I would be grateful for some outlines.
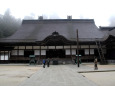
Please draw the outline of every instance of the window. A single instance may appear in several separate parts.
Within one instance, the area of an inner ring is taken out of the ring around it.
[[[8,53],[9,55],[8,51],[4,51],[0,53],[0,60],[8,60]]]

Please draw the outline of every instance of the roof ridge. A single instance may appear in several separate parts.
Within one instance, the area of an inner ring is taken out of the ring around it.
[[[84,21],[89,22],[94,22],[94,19],[47,19],[39,20],[35,19],[37,20],[24,20],[23,19],[22,24],[28,24],[32,23],[33,25],[33,23],[44,22],[59,22],[57,21],[61,22],[59,21],[66,22],[64,21],[68,22],[66,21],[71,22],[86,22]]]

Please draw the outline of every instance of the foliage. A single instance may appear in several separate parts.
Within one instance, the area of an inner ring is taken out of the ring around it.
[[[10,14],[10,10],[9,9],[5,11],[7,12],[4,13],[4,15],[0,15],[0,38],[2,38],[10,36],[20,27],[21,23],[21,19],[17,19]]]

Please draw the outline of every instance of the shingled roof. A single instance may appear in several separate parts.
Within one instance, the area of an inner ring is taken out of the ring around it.
[[[109,35],[111,35],[115,36],[115,29],[114,29],[110,31],[109,30]]]
[[[76,29],[78,29],[79,38],[84,40],[84,39],[86,40],[91,39],[93,40],[97,38],[98,39],[104,38],[103,37],[104,35],[95,24],[93,19],[48,19],[44,20],[44,19],[42,20],[23,20],[21,28],[15,33],[11,36],[6,39],[10,40],[14,40],[12,39],[21,40],[29,40],[40,41],[44,40],[47,36],[51,35],[52,33],[56,31],[57,32],[61,35],[62,35],[69,40],[71,40],[75,41],[76,39]]]
[[[104,39],[103,37],[104,40],[108,39],[109,36],[111,36],[115,37],[115,27],[110,27],[112,26],[107,27],[104,27],[100,26],[100,30],[104,33]]]

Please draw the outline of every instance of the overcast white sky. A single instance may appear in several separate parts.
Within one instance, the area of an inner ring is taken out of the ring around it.
[[[43,15],[48,17],[49,18],[60,18],[64,19],[67,18],[67,15],[72,15],[72,18],[75,19],[85,18],[86,19],[94,19],[97,26],[108,26],[110,22],[109,21],[112,15],[114,18],[115,12],[115,0],[0,0],[0,14],[2,14],[9,8],[11,12],[11,14],[17,18],[19,18],[23,19],[25,15],[26,16],[34,16],[37,20],[38,16],[39,16]]]

